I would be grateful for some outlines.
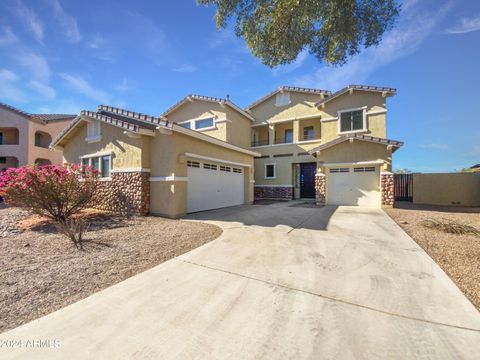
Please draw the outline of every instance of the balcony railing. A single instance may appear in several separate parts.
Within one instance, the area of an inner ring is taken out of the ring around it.
[[[320,139],[320,136],[317,137],[317,134],[313,133],[304,133],[301,138],[303,142],[304,141],[307,141]]]
[[[293,137],[284,137],[280,138],[275,138],[275,144],[284,144],[293,143]]]
[[[251,142],[251,146],[253,147],[258,146],[264,146],[269,144],[269,143],[268,139],[264,140],[256,140]]]

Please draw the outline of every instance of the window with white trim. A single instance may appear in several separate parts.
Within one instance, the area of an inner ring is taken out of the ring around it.
[[[284,106],[290,104],[290,93],[288,92],[278,92],[276,95],[276,100],[275,105],[278,106]]]
[[[215,170],[217,170],[217,165],[213,164],[204,163],[203,166],[204,169]]]
[[[198,130],[203,130],[214,129],[215,127],[215,118],[213,117],[209,117],[211,118],[206,118],[194,120],[189,120],[178,123],[181,126],[189,129]]]
[[[98,156],[89,156],[81,158],[81,164],[85,166],[89,166],[98,171],[101,178],[109,178],[111,174],[111,170],[112,164],[111,159],[111,155],[102,155]]]
[[[196,161],[189,161],[191,160],[187,161],[187,166],[189,167],[200,168],[200,163]]]
[[[330,168],[329,171],[331,173],[347,173],[349,172],[349,168]]]
[[[354,170],[354,172],[375,172],[376,170],[376,168],[374,167],[355,167]]]
[[[275,179],[276,177],[276,164],[265,164],[265,171],[264,178],[267,179]]]
[[[87,134],[86,141],[96,141],[100,140],[101,136],[101,125],[99,121],[89,121],[87,124]]]
[[[339,111],[339,133],[346,133],[351,132],[366,131],[366,118],[365,107],[360,109],[356,109],[343,111]]]

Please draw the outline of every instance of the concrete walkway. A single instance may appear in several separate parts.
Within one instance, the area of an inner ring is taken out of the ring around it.
[[[153,359],[299,359],[452,358],[477,359],[480,346],[480,314],[445,274],[412,239],[401,230],[382,210],[351,207],[315,207],[299,201],[266,205],[252,205],[195,214],[188,218],[210,221],[224,228],[222,236],[212,242],[45,317],[0,335],[0,346],[8,339],[23,340],[23,348],[8,349],[4,346],[0,347],[0,358],[59,359],[69,358],[110,359],[124,358]],[[26,340],[52,340],[53,348],[30,348]]]

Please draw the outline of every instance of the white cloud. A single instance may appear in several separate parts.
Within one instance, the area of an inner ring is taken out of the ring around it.
[[[68,85],[75,91],[83,95],[88,98],[104,104],[111,102],[111,96],[104,91],[95,88],[85,79],[82,76],[73,74],[61,73],[60,77],[67,82]]]
[[[296,70],[302,66],[307,59],[309,55],[309,54],[308,50],[302,50],[298,55],[296,59],[293,63],[287,65],[283,65],[275,68],[271,71],[274,75],[285,74],[290,73]]]
[[[38,18],[34,11],[26,6],[21,0],[17,0],[17,5],[15,9],[17,15],[21,20],[25,22],[27,26],[32,33],[34,37],[38,42],[42,43],[43,38],[44,34],[44,30],[42,22]]]
[[[18,83],[19,77],[15,73],[10,70],[6,69],[0,69],[0,101],[11,101],[20,103],[26,101],[26,97],[24,93]]]
[[[73,43],[77,43],[81,41],[81,36],[76,19],[71,15],[65,12],[62,6],[58,0],[49,0],[50,4],[53,10],[53,14],[62,28],[63,29],[63,33],[68,41]]]
[[[421,148],[428,149],[443,150],[448,149],[448,145],[446,144],[434,143],[431,143],[427,144],[420,144],[419,147]]]
[[[480,16],[476,16],[478,17],[470,18],[463,18],[461,19],[459,24],[458,24],[454,27],[446,30],[445,33],[450,34],[461,34],[470,32],[479,31],[480,29]]]
[[[16,55],[17,63],[23,67],[29,72],[31,77],[37,80],[44,82],[48,82],[51,74],[50,68],[47,60],[42,56],[32,52],[27,51],[25,52],[20,52]]]
[[[54,89],[47,84],[36,80],[32,80],[28,82],[28,86],[39,95],[43,97],[48,99],[52,99],[56,97],[56,93]]]
[[[195,65],[187,64],[183,64],[185,65],[181,65],[172,69],[172,71],[182,73],[191,73],[197,71],[198,69]]]
[[[113,87],[115,88],[114,89],[119,92],[123,93],[128,91],[132,88],[131,87],[128,82],[126,78],[123,78],[121,82]]]
[[[416,51],[426,38],[435,31],[435,28],[447,13],[451,5],[451,2],[446,3],[439,9],[434,12],[429,12],[421,9],[422,3],[413,0],[408,2],[401,15],[394,29],[385,34],[380,44],[376,47],[370,47],[351,59],[343,66],[324,66],[311,75],[305,75],[296,79],[294,83],[299,86],[325,88],[323,89],[336,90],[352,83],[364,83],[372,73],[379,68],[395,61],[400,58],[411,54]]]
[[[87,47],[93,49],[99,49],[105,46],[106,42],[106,39],[99,34],[97,33],[93,39],[93,40],[87,43]]]
[[[0,33],[0,46],[6,45],[10,45],[17,42],[18,40],[16,36],[12,31],[10,27],[6,26],[8,27],[4,27],[2,33]]]

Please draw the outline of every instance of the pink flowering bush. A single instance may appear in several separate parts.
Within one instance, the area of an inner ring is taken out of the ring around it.
[[[52,219],[56,222],[58,230],[69,237],[77,247],[81,249],[82,235],[85,229],[85,224],[80,220],[74,219],[73,216],[90,205],[98,187],[98,172],[90,167],[72,164],[61,166],[54,165],[34,166],[27,166],[19,168],[10,168],[0,174],[0,193],[8,204],[28,209],[39,215]]]

